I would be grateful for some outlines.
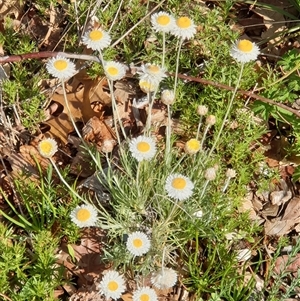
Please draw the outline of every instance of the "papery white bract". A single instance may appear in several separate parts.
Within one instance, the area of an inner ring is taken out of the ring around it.
[[[191,39],[196,33],[196,27],[192,19],[186,16],[184,16],[178,18],[175,23],[176,25],[172,31],[172,34],[176,36],[177,38],[181,38],[183,40],[187,39]]]
[[[76,224],[77,226],[81,228],[86,227],[96,226],[97,220],[97,210],[91,205],[87,205],[83,204],[85,205],[78,206],[74,209],[72,211],[70,215],[72,222]]]
[[[147,64],[141,66],[141,71],[137,72],[140,74],[140,79],[146,81],[150,81],[157,82],[157,84],[160,83],[161,80],[167,76],[166,73],[166,69],[159,66],[160,65],[147,63]]]
[[[173,30],[175,26],[175,20],[173,16],[165,12],[158,12],[160,13],[156,13],[151,16],[151,23],[154,30],[158,32],[163,32],[167,33]]]
[[[59,79],[66,79],[72,77],[76,72],[75,64],[72,62],[67,58],[60,56],[59,56],[51,58],[47,63],[46,66],[47,71],[53,76]]]
[[[57,152],[58,148],[57,143],[54,139],[50,138],[46,138],[39,142],[38,146],[38,150],[41,156],[45,158],[50,158]]]
[[[125,75],[126,74],[126,70],[124,66],[121,63],[113,61],[105,61],[104,64],[104,70],[107,78],[114,81],[122,79]]]
[[[108,271],[103,277],[99,285],[100,291],[100,293],[104,295],[106,299],[111,298],[116,300],[116,299],[120,298],[122,294],[125,290],[126,288],[124,278],[116,271],[111,270],[113,271]]]
[[[135,159],[139,161],[146,160],[150,160],[155,156],[156,152],[156,145],[154,139],[150,137],[144,136],[140,136],[132,139],[129,146],[129,149],[132,155]]]
[[[91,50],[96,50],[100,51],[109,46],[111,42],[111,39],[109,34],[105,31],[101,29],[96,29],[86,32],[82,38],[82,42],[89,48],[93,49]]]
[[[149,239],[147,235],[145,233],[138,231],[137,231],[128,235],[126,246],[128,251],[133,255],[136,256],[140,256],[148,252],[150,248],[151,244]]]
[[[137,290],[133,292],[132,300],[135,301],[157,301],[157,295],[154,289],[153,289],[149,287],[142,287]]]
[[[170,197],[176,200],[182,201],[188,199],[193,193],[194,185],[191,180],[187,177],[183,175],[179,174],[172,174],[167,177],[165,186],[165,190],[167,191],[169,197]]]
[[[161,269],[153,273],[152,272],[151,282],[153,285],[155,287],[159,289],[167,289],[172,287],[176,284],[177,280],[177,272],[174,270],[170,268],[165,267]]]
[[[260,51],[257,45],[249,40],[244,39],[242,40],[237,40],[233,45],[230,51],[230,55],[238,62],[242,63],[246,63],[257,59],[257,58],[260,53]]]
[[[166,89],[162,91],[161,95],[161,99],[162,103],[164,103],[166,105],[172,105],[175,101],[175,94],[173,90]]]

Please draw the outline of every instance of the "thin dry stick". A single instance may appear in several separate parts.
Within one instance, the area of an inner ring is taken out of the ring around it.
[[[245,90],[238,90],[237,93],[262,101],[262,102],[282,108],[292,113],[296,116],[300,118],[300,112],[292,108],[291,108],[284,104],[280,103],[278,103],[272,100]],[[198,77],[187,76],[182,74],[178,74],[178,78],[179,78],[190,81],[197,82],[201,83],[205,85],[210,85],[218,88],[223,89],[230,91],[234,91],[234,88],[230,86],[212,81],[208,80]],[[171,73],[168,75],[174,76],[176,75]]]
[[[9,62],[18,62],[27,59],[35,59],[48,58],[52,57],[61,56],[67,58],[71,58],[90,61],[101,63],[101,62],[97,56],[81,54],[78,54],[61,52],[43,51],[45,52],[38,52],[28,53],[17,55],[13,55],[0,57],[0,64],[3,64]]]
[[[122,36],[116,41],[111,45],[112,48],[118,44],[120,42],[131,32],[141,23],[150,15],[166,1],[164,0],[163,0],[158,4],[147,14],[132,27]]]
[[[43,52],[27,53],[26,54],[6,56],[0,57],[0,65],[9,62],[18,62],[25,59],[47,58],[51,57],[55,57],[59,55],[69,58],[79,59],[83,60],[94,61],[100,63],[100,61],[98,57],[92,55],[74,54],[62,52],[56,52],[47,51]],[[300,118],[300,112],[281,103],[278,103],[272,100],[245,90],[238,90],[237,93],[259,100],[265,103],[279,107],[288,111],[292,113],[296,116]],[[178,74],[178,78],[180,78],[185,80],[197,82],[201,83],[205,85],[209,85],[230,91],[234,91],[233,87],[223,84],[208,80],[198,77],[187,76],[182,74]],[[175,73],[167,73],[171,76],[175,76]],[[165,0],[164,0],[159,4],[161,5]]]

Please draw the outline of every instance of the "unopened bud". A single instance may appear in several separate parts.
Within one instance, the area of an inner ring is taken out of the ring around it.
[[[175,101],[175,95],[173,91],[174,90],[169,90],[165,89],[167,90],[163,90],[161,94],[161,99],[162,103],[164,103],[166,105],[170,105],[174,103]]]
[[[215,124],[216,122],[216,117],[213,115],[209,115],[206,119],[206,124],[210,125],[211,126]]]
[[[211,181],[215,179],[216,177],[216,172],[215,168],[211,167],[213,168],[208,168],[205,172],[204,176],[206,180]]]
[[[203,105],[199,105],[197,109],[197,111],[198,115],[203,116],[207,114],[208,113],[208,109],[207,107]]]

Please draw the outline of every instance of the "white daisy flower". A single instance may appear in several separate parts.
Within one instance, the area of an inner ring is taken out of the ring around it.
[[[133,293],[132,300],[135,301],[157,301],[157,295],[154,289],[153,289],[149,287],[142,287],[140,288],[134,292]]]
[[[138,136],[140,137],[134,138],[132,139],[129,146],[129,149],[132,155],[137,161],[148,160],[152,159],[155,156],[156,152],[156,145],[154,139],[150,137],[142,136]]]
[[[59,79],[66,79],[72,77],[76,72],[75,64],[68,59],[67,58],[60,56],[59,56],[51,58],[47,63],[46,66],[47,71],[53,76]]]
[[[57,152],[58,148],[57,143],[54,139],[50,138],[48,138],[39,142],[38,146],[38,150],[41,156],[45,158],[50,158]]]
[[[158,88],[159,85],[157,81],[149,80],[150,79],[145,79],[141,78],[139,82],[139,85],[141,89],[144,93],[148,93],[155,92]]]
[[[201,148],[201,144],[199,140],[192,138],[194,139],[191,139],[185,143],[185,149],[186,153],[191,154],[196,154]]]
[[[154,30],[158,32],[163,32],[167,33],[174,29],[175,25],[175,20],[173,16],[165,12],[158,12],[160,13],[156,13],[151,16],[151,23]]]
[[[167,289],[172,287],[176,284],[177,280],[177,272],[174,270],[173,269],[164,267],[164,268],[161,269],[153,273],[151,277],[151,282],[155,288],[156,287],[158,289]]]
[[[94,206],[87,204],[89,205],[84,205],[78,206],[74,209],[72,211],[70,215],[71,219],[71,221],[81,228],[86,227],[96,226],[97,220],[97,212]]]
[[[175,23],[176,25],[172,31],[172,34],[176,36],[177,38],[186,39],[191,39],[196,33],[196,26],[193,21],[193,20],[188,17],[184,16],[185,17],[179,17],[176,21]]]
[[[82,41],[87,47],[93,49],[91,50],[96,50],[100,51],[109,46],[111,42],[111,39],[109,34],[105,31],[101,29],[95,29],[84,33],[86,34],[82,37]]]
[[[119,299],[126,288],[124,278],[116,271],[108,271],[103,277],[99,285],[100,289],[100,293],[104,295],[106,299],[112,298],[113,299]]]
[[[172,174],[167,177],[165,186],[165,190],[167,191],[169,197],[181,201],[188,199],[193,193],[194,185],[191,180],[187,177],[180,174]]]
[[[167,76],[165,72],[166,72],[166,69],[159,66],[159,65],[147,63],[147,64],[141,66],[141,71],[137,72],[141,75],[140,78],[141,80],[157,81],[158,84],[163,78],[164,78]]]
[[[104,63],[104,70],[107,78],[114,81],[122,79],[125,75],[126,74],[126,70],[123,64],[113,61],[107,61],[105,62]]]
[[[175,94],[173,90],[166,89],[162,91],[161,95],[161,99],[162,103],[166,105],[170,105],[174,103],[175,101]]]
[[[149,239],[147,235],[145,233],[138,231],[137,231],[128,235],[128,237],[126,245],[127,249],[132,255],[136,256],[140,256],[148,252],[150,248],[151,244]]]
[[[242,63],[246,63],[257,59],[257,58],[260,53],[259,47],[254,43],[248,40],[244,39],[243,40],[239,40],[235,42],[230,51],[230,55],[238,62]]]

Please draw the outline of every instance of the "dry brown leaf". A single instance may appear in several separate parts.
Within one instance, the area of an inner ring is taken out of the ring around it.
[[[18,19],[23,10],[24,3],[23,1],[13,0],[5,0],[0,2],[0,20],[1,20],[8,16],[13,15],[14,15],[15,19]]]
[[[87,122],[82,131],[83,133],[83,137],[86,141],[95,143],[99,149],[100,150],[102,150],[102,147],[105,141],[109,141],[112,143],[112,147],[116,145],[116,138],[114,133],[110,127],[102,120],[97,117],[93,117]]]
[[[282,218],[282,220],[295,220],[299,219],[300,215],[300,198],[295,197],[291,199],[287,206],[285,210],[285,212]]]
[[[94,172],[94,168],[92,164],[89,164],[90,160],[90,156],[83,146],[79,146],[75,158],[73,158],[70,168],[70,172],[75,175],[80,176],[85,178],[91,176]]]
[[[300,222],[300,218],[296,220],[285,220],[281,221],[280,218],[276,218],[271,220],[266,220],[265,224],[264,225],[265,230],[265,234],[271,236],[271,235],[282,236],[289,233],[294,228],[295,224]]]
[[[254,209],[252,201],[253,195],[253,193],[249,192],[242,201],[241,206],[239,208],[239,212],[249,212],[249,217],[251,220],[255,220],[257,219],[257,215],[255,210]]]
[[[284,255],[277,258],[275,264],[274,272],[278,274],[283,273],[289,272],[293,273],[297,273],[299,268],[300,268],[300,254],[296,254],[296,256],[292,259],[290,255]]]
[[[67,93],[66,97],[69,105],[70,113],[68,109],[65,102],[64,95],[60,94],[52,94],[51,100],[60,104],[63,106],[63,111],[59,115],[48,120],[45,124],[47,124],[51,127],[49,132],[54,136],[60,138],[65,144],[67,141],[68,134],[74,130],[73,125],[71,121],[70,114],[75,122],[79,121],[86,122],[90,119],[95,116],[101,117],[102,113],[96,112],[91,108],[91,97],[97,97],[98,102],[104,98],[100,98],[102,94],[106,99],[106,95],[104,91],[100,89],[101,85],[98,81],[91,81],[86,81],[83,88],[77,92],[71,93]],[[104,92],[101,94],[100,91]],[[95,91],[95,86],[97,88]]]

